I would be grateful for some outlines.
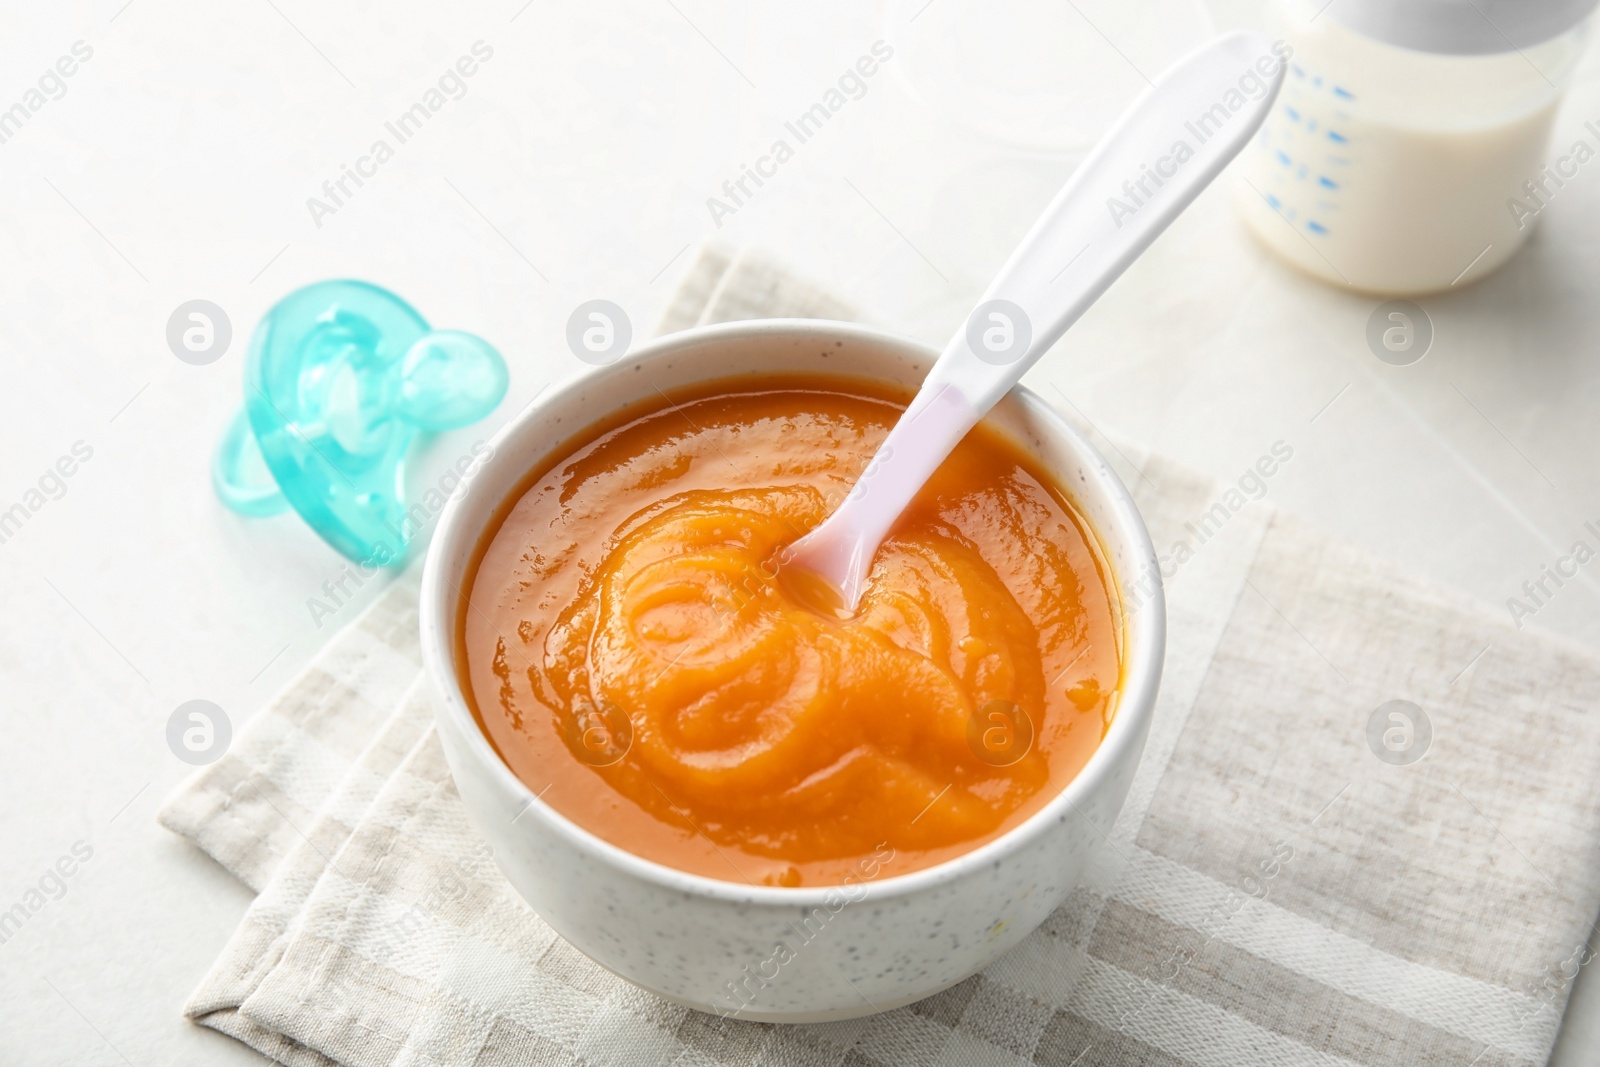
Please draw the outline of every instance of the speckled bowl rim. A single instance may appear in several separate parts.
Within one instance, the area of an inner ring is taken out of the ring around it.
[[[1058,795],[1017,826],[973,850],[919,870],[872,881],[872,897],[880,901],[914,895],[958,879],[1033,844],[1054,823],[1082,810],[1081,805],[1106,784],[1131,748],[1136,760],[1155,706],[1164,655],[1166,614],[1153,543],[1130,492],[1102,455],[1037,394],[1019,384],[1012,392],[1042,434],[1055,434],[1093,475],[1078,486],[1059,476],[1058,484],[1075,498],[1104,492],[1118,530],[1092,528],[1123,603],[1124,671],[1117,712],[1109,730],[1084,767]],[[777,887],[745,885],[682,871],[635,855],[577,825],[535,795],[494,751],[462,695],[453,663],[457,604],[460,598],[446,571],[448,559],[464,550],[469,558],[504,493],[482,498],[476,477],[464,492],[452,496],[443,510],[425,561],[419,607],[421,648],[425,670],[444,704],[435,713],[453,717],[476,762],[525,804],[517,820],[534,819],[572,845],[629,876],[681,894],[749,905],[820,906],[838,886]],[[932,363],[939,353],[921,342],[861,324],[815,319],[758,319],[697,327],[655,339],[613,363],[579,374],[542,392],[491,438],[496,456],[508,438],[577,399],[599,379],[624,372],[634,365],[714,343],[745,338],[769,341],[790,338],[845,340],[897,349]],[[1133,575],[1157,575],[1154,592],[1137,611],[1127,612],[1127,583]],[[1130,576],[1115,569],[1111,533],[1121,533],[1127,558],[1137,562]]]

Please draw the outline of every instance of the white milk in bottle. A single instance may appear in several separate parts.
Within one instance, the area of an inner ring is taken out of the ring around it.
[[[1292,48],[1282,92],[1256,140],[1240,157],[1239,207],[1251,229],[1271,250],[1300,269],[1338,286],[1384,294],[1420,294],[1470,282],[1490,272],[1512,255],[1529,233],[1534,220],[1565,179],[1551,169],[1545,153],[1554,112],[1583,45],[1587,19],[1597,0],[1332,0],[1278,0],[1276,33]]]

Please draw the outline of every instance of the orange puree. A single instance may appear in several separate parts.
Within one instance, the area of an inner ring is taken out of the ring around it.
[[[1062,490],[995,431],[982,427],[969,434],[908,509],[876,557],[859,613],[843,620],[806,609],[779,574],[776,552],[821,521],[852,486],[908,399],[855,380],[818,377],[727,381],[625,413],[586,434],[506,505],[472,576],[460,634],[467,687],[487,735],[515,774],[565,817],[633,854],[712,878],[775,885],[836,884],[887,845],[889,874],[903,874],[972,849],[1025,819],[1074,778],[1099,743],[1113,713],[1120,653],[1107,570],[1090,531]]]

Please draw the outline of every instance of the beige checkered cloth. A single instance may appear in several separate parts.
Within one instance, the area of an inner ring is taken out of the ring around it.
[[[431,726],[418,664],[415,579],[400,578],[247,727],[230,752],[173,795],[160,816],[260,894],[185,1011],[285,1064],[413,1065],[618,1064],[932,1065],[937,1064],[1157,1065],[1544,1064],[1600,901],[1599,666],[1581,651],[1513,629],[1496,613],[1342,547],[1260,501],[1232,510],[1224,487],[1127,448],[1115,454],[1162,551],[1185,539],[1196,552],[1169,582],[1170,644],[1156,720],[1127,807],[1089,880],[1035,933],[987,971],[919,1004],[856,1021],[799,1027],[727,1021],[668,1004],[617,979],[566,945],[518,899],[468,824]],[[844,315],[844,308],[768,265],[713,251],[701,257],[668,315],[667,326],[767,314]],[[1412,766],[1380,761],[1366,739],[1371,712],[1396,697],[1417,702],[1432,722],[1432,748]],[[1210,514],[1203,545],[1189,528]]]

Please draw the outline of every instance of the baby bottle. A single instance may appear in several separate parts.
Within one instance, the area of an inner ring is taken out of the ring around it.
[[[1554,113],[1582,50],[1591,0],[1277,0],[1273,33],[1289,46],[1288,68],[1280,96],[1254,143],[1240,156],[1239,206],[1250,228],[1272,251],[1296,267],[1337,286],[1383,294],[1422,294],[1481,279],[1511,256],[1561,189],[1600,149],[1600,123],[1586,128],[1582,141],[1552,151],[1547,146]]]

